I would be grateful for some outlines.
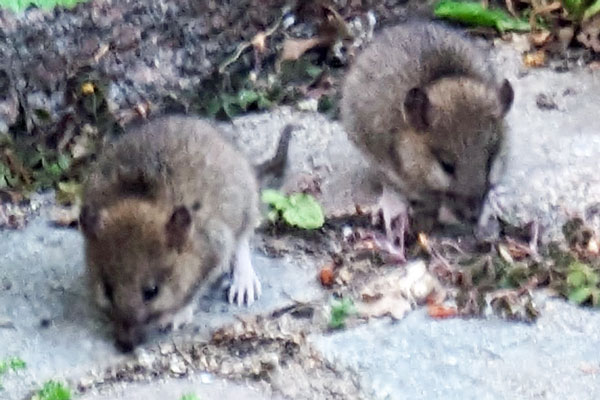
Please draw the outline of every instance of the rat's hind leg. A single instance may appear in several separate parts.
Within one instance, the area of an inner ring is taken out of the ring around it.
[[[232,283],[229,292],[228,299],[231,304],[234,300],[237,297],[237,304],[240,305],[246,300],[247,305],[251,305],[261,294],[261,286],[251,262],[249,241],[249,237],[245,236],[239,240],[235,253],[235,258],[233,264],[233,274]]]

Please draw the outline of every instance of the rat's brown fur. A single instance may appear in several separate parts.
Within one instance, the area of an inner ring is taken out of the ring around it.
[[[198,118],[174,116],[156,119],[130,131],[108,146],[101,155],[86,184],[81,219],[85,242],[87,266],[92,285],[103,292],[115,326],[117,341],[128,350],[141,341],[146,326],[167,319],[190,302],[198,287],[215,268],[230,266],[239,245],[248,240],[258,220],[258,203],[257,184],[253,169],[242,155],[223,139],[214,126]]]
[[[447,206],[464,222],[475,223],[490,185],[489,176],[490,169],[504,138],[503,117],[512,105],[513,91],[508,81],[500,82],[487,59],[487,54],[463,34],[442,24],[417,20],[383,30],[359,56],[345,79],[341,108],[342,121],[350,139],[380,168],[388,182],[410,201],[417,225],[431,226],[441,205]]]

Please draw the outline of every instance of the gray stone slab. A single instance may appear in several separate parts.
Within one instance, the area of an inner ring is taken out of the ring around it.
[[[592,399],[600,397],[600,354],[597,350],[600,345],[600,313],[579,308],[557,300],[550,300],[542,308],[542,316],[536,324],[509,323],[502,320],[453,319],[440,321],[429,318],[423,309],[413,312],[405,319],[396,323],[385,320],[376,321],[351,330],[324,336],[314,336],[310,340],[329,362],[339,367],[348,367],[360,373],[362,389],[374,399],[494,399]]]

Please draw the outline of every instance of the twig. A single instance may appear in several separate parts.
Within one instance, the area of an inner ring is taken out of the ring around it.
[[[223,74],[228,66],[237,61],[244,51],[248,48],[254,46],[255,40],[254,38],[249,41],[246,41],[239,44],[236,50],[233,55],[224,60],[220,65],[218,69],[219,74]],[[263,33],[261,32],[257,33],[257,35],[264,35],[264,38],[266,38],[273,34],[278,28],[283,18],[284,17],[280,17],[268,30]]]

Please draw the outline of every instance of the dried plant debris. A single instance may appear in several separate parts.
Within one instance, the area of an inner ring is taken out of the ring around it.
[[[417,260],[375,278],[368,282],[360,291],[361,302],[356,306],[360,315],[367,318],[371,317],[390,316],[395,319],[401,319],[416,306],[424,304],[429,297],[434,295],[439,297],[439,301],[443,301],[444,291],[436,278],[427,271],[426,263],[422,260]]]
[[[491,27],[502,33],[509,31],[521,31],[528,32],[529,43],[543,52],[530,54],[536,54],[535,59],[530,56],[524,59],[527,66],[540,66],[540,55],[547,51],[563,53],[575,37],[583,45],[596,53],[600,53],[600,0],[567,0],[563,1],[539,0],[505,0],[506,10],[489,8],[487,1],[483,3],[446,0],[439,0],[434,9],[434,13],[437,17],[450,20],[477,27]]]
[[[600,306],[600,243],[596,234],[581,217],[573,217],[563,227],[564,241],[541,244],[538,223],[515,226],[503,223],[500,238],[478,243],[473,237],[418,234],[416,240],[407,241],[408,264],[393,258],[393,245],[373,238],[381,237],[372,227],[346,226],[341,229],[341,247],[333,255],[333,261],[322,269],[319,276],[323,286],[338,296],[357,299],[355,307],[360,317],[390,316],[399,319],[418,305],[426,304],[429,315],[434,318],[463,317],[496,315],[506,319],[528,322],[534,321],[540,313],[532,295],[535,289],[545,288],[546,292],[563,297],[576,304],[587,306]]]
[[[77,386],[80,394],[94,388],[101,390],[119,382],[143,381],[150,377],[154,379],[165,376],[180,377],[199,371],[209,372],[233,380],[249,379],[259,383],[267,383],[271,390],[290,399],[332,398],[357,399],[361,397],[356,378],[351,372],[341,369],[324,361],[309,345],[306,338],[307,333],[306,315],[294,316],[299,307],[293,307],[274,314],[270,317],[254,316],[224,327],[214,332],[209,342],[191,337],[177,337],[172,341],[164,343],[138,351],[135,358],[82,378]],[[309,329],[320,324],[308,324]]]

